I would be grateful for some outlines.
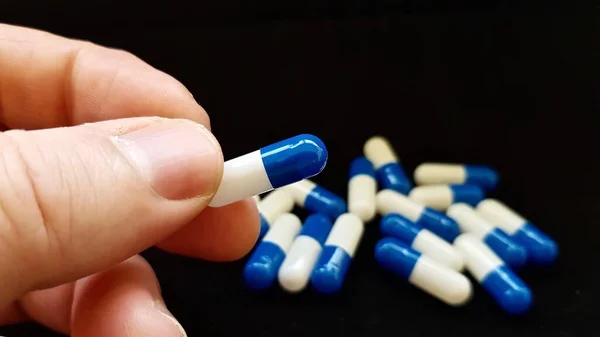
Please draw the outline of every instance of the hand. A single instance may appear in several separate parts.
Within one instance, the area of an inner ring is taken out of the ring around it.
[[[0,122],[10,131],[0,132],[0,306],[0,325],[32,319],[54,330],[74,336],[148,336],[175,337],[184,334],[164,305],[156,278],[149,264],[137,254],[153,245],[173,253],[215,261],[235,260],[245,255],[256,241],[259,230],[258,212],[252,199],[220,208],[206,208],[217,189],[222,175],[223,159],[220,147],[210,131],[209,118],[180,82],[144,63],[130,54],[33,30],[0,24]]]

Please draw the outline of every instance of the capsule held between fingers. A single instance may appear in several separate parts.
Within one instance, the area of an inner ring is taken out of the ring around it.
[[[321,140],[313,135],[303,134],[272,144],[250,153],[227,161],[224,164],[222,180],[218,189],[209,206],[214,207],[220,207],[287,185],[291,184],[316,175],[324,169],[328,156],[327,149]]]

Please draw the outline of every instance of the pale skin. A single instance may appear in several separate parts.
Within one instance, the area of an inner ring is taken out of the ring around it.
[[[0,24],[0,119],[4,132],[0,132],[0,319],[0,326],[32,319],[53,330],[76,337],[135,336],[178,337],[186,334],[166,308],[160,294],[160,286],[150,265],[138,253],[153,246],[172,253],[213,261],[233,261],[250,252],[259,234],[259,217],[254,201],[249,199],[220,208],[207,208],[222,177],[223,157],[218,143],[211,133],[209,116],[181,83],[128,53],[31,29]]]

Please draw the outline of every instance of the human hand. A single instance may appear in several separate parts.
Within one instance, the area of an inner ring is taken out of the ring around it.
[[[217,189],[222,175],[223,159],[219,145],[210,132],[210,119],[181,83],[127,53],[34,30],[0,24],[0,122],[10,131],[0,132],[0,306],[0,325],[32,319],[52,329],[73,336],[155,336],[168,337],[185,335],[164,305],[156,278],[149,264],[137,254],[153,245],[173,253],[215,261],[235,260],[246,254],[256,241],[259,230],[258,212],[252,199],[219,208],[206,208]]]

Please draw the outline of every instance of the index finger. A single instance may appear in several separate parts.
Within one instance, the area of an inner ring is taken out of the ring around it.
[[[0,122],[9,128],[32,129],[59,127],[119,118],[146,116],[189,119],[201,123],[210,129],[210,120],[204,109],[197,103],[184,85],[169,75],[154,68],[128,52],[108,48],[87,42],[69,39],[32,29],[0,24]]]

